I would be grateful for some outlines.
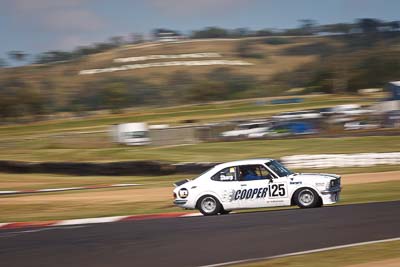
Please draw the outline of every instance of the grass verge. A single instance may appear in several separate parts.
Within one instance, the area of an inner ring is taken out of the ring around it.
[[[256,99],[251,99],[236,101],[223,101],[216,103],[209,103],[201,105],[189,105],[164,108],[144,108],[123,114],[111,114],[77,119],[59,120],[29,124],[25,125],[5,126],[0,127],[0,137],[7,138],[18,136],[18,137],[25,136],[30,137],[34,134],[53,133],[57,132],[81,130],[101,130],[112,124],[128,122],[143,121],[151,123],[165,123],[178,124],[187,119],[202,121],[213,121],[224,120],[230,118],[234,118],[254,116],[270,116],[271,114],[293,110],[319,108],[351,103],[366,104],[373,102],[373,98],[344,95],[324,95],[322,96],[300,96],[305,99],[303,103],[273,105],[255,105]]]
[[[283,156],[302,154],[339,153],[395,152],[400,151],[400,136],[369,136],[367,137],[323,138],[272,140],[260,140],[233,142],[199,143],[201,144],[166,147],[127,147],[95,148],[89,149],[84,147],[76,148],[55,148],[49,145],[45,142],[41,143],[36,141],[10,149],[4,149],[0,150],[0,159],[9,160],[38,161],[119,161],[142,160],[158,160],[176,162],[222,162],[241,159],[266,157],[271,158],[279,158]]]
[[[305,266],[312,267],[331,267],[346,266],[390,259],[397,259],[400,264],[400,240],[380,243],[358,246],[349,248],[337,249],[329,251],[308,254],[304,255],[292,256],[246,264],[234,265],[240,267],[280,267],[278,266],[293,267]],[[384,266],[379,264],[374,266]]]
[[[72,187],[87,186],[104,185],[126,183],[135,183],[143,185],[144,188],[171,186],[175,182],[190,177],[189,175],[145,176],[78,176],[43,174],[8,174],[0,173],[0,191],[15,190],[43,189],[50,188]]]

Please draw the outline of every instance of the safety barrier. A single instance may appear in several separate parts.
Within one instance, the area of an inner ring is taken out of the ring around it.
[[[390,152],[388,153],[368,153],[346,154],[326,154],[304,155],[298,155],[286,156],[281,158],[282,163],[286,165],[287,167],[297,169],[303,169],[313,168],[317,169],[339,167],[366,167],[378,165],[395,165],[400,164],[400,152]]]

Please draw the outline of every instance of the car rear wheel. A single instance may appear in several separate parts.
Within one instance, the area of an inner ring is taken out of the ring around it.
[[[201,197],[199,201],[198,200],[198,205],[197,205],[199,210],[202,214],[207,216],[212,215],[217,215],[222,209],[222,207],[219,201],[215,197],[210,195],[206,195],[206,196]]]
[[[321,206],[322,203],[320,198],[316,191],[310,188],[302,188],[298,190],[297,190],[294,195],[294,200],[295,204],[301,208],[312,208],[316,207]]]

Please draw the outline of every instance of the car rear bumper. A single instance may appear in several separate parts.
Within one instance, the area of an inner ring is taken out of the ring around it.
[[[184,206],[187,202],[187,200],[174,200],[173,204],[174,203],[176,205],[180,206]]]

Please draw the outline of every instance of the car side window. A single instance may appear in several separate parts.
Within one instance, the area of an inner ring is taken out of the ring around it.
[[[237,167],[228,167],[218,172],[214,175],[211,178],[211,180],[217,181],[221,181],[225,182],[230,181],[237,181]]]
[[[273,178],[272,174],[262,165],[242,165],[244,166],[239,166],[239,180],[242,181],[260,180],[269,179]]]

